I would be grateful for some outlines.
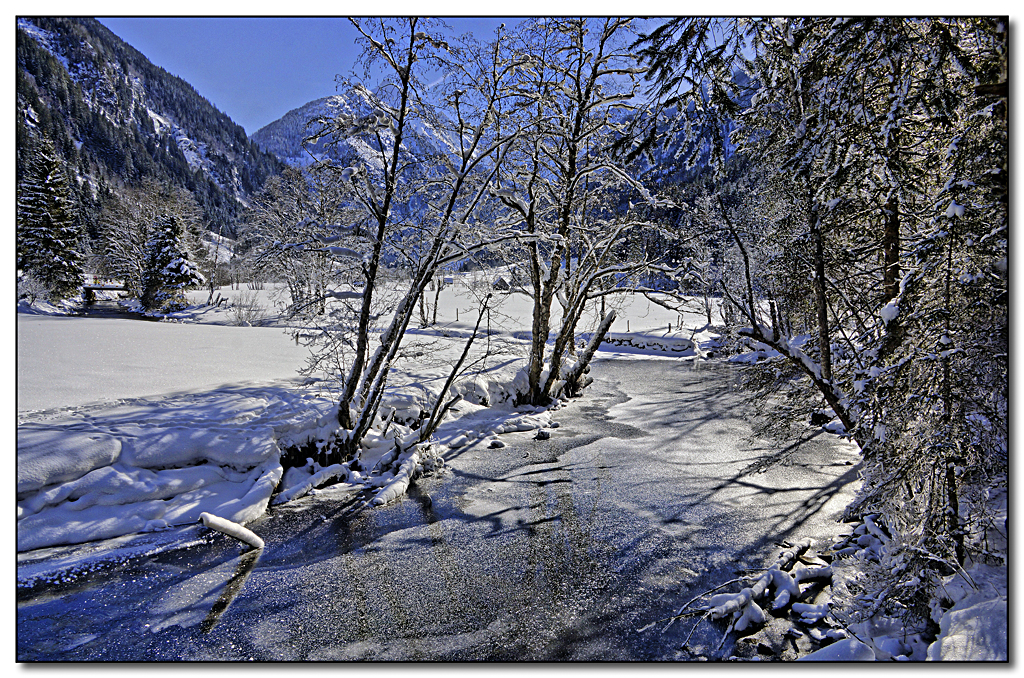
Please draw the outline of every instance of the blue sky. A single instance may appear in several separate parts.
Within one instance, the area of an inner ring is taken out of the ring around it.
[[[359,51],[354,41],[357,33],[346,18],[176,17],[159,18],[149,17],[119,18],[97,17],[100,22],[154,63],[191,84],[199,93],[251,134],[293,109],[315,99],[335,93],[335,76],[351,74]],[[472,32],[477,38],[486,39],[503,20],[497,17],[446,18],[456,33]]]

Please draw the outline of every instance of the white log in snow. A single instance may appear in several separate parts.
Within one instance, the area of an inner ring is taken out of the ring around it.
[[[206,511],[200,514],[200,519],[206,527],[222,533],[239,540],[255,548],[261,549],[265,546],[264,542],[260,537],[250,530],[237,523],[211,514]]]

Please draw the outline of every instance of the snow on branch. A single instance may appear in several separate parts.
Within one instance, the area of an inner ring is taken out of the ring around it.
[[[510,189],[503,188],[491,189],[491,194],[501,200],[504,204],[517,210],[524,217],[528,216],[529,209],[526,203]]]
[[[493,237],[486,242],[469,245],[459,245],[457,253],[445,256],[438,259],[437,264],[440,267],[456,262],[468,255],[474,254],[500,244],[511,241],[528,242],[538,241],[544,239],[543,234],[532,234],[520,232],[512,232],[511,234]]]
[[[291,487],[279,493],[272,504],[283,504],[303,496],[315,487],[319,487],[328,481],[336,478],[343,479],[349,475],[349,467],[342,464],[334,464],[320,470]]]
[[[399,458],[399,468],[393,479],[379,490],[375,496],[368,502],[372,505],[377,506],[385,504],[405,494],[416,470],[420,457],[420,446],[418,445],[412,449],[402,454]]]
[[[350,248],[338,246],[329,246],[325,247],[319,248],[311,251],[318,251],[327,253],[337,257],[361,260],[364,258],[364,254],[356,250]]]

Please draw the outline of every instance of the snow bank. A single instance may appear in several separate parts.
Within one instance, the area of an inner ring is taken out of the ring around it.
[[[98,432],[55,430],[40,429],[29,425],[19,428],[17,444],[17,491],[19,495],[43,488],[47,485],[76,479],[97,468],[110,465],[119,458],[121,450],[121,441],[113,436]]]
[[[45,300],[38,299],[30,303],[25,299],[18,301],[17,308],[17,314],[48,316],[65,316],[73,313],[77,311],[75,300],[62,300],[55,304]]]
[[[203,512],[214,512],[240,523],[251,521],[263,513],[282,472],[276,450],[274,455],[247,471],[235,471],[229,467],[209,465],[154,471],[118,464],[96,469],[75,480],[34,493],[19,496],[17,549],[21,551],[59,544],[75,543],[113,537],[135,532],[148,532],[197,521]]]
[[[262,515],[282,476],[279,441],[301,431],[314,430],[331,403],[311,393],[270,386],[261,388],[224,389],[208,393],[129,402],[112,408],[90,408],[22,423],[18,432],[17,550],[22,551],[61,544],[78,543],[139,532],[150,532],[197,522],[204,511],[242,525]]]
[[[1006,598],[985,601],[965,607],[959,605],[942,617],[939,638],[928,647],[928,659],[934,661],[1006,661],[1008,657],[1007,644],[1008,613]]]
[[[517,361],[510,365],[506,365],[481,373],[468,375],[456,381],[451,388],[451,396],[461,395],[466,403],[497,409],[512,409],[518,396],[529,392],[527,368]]]
[[[653,351],[674,353],[689,356],[695,355],[694,341],[682,336],[666,334],[662,336],[634,333],[609,332],[602,343],[608,345],[630,349],[636,349],[642,352]],[[589,335],[586,336],[589,341]]]
[[[722,347],[723,336],[707,328],[700,331],[683,328],[676,328],[670,332],[664,326],[657,331],[623,332],[608,332],[599,350],[607,352],[649,356],[667,356],[675,358],[706,358]],[[579,337],[588,342],[592,334],[582,333]]]
[[[937,609],[933,615],[937,617],[940,625],[940,634],[927,650],[927,660],[936,661],[1008,661],[1008,632],[1007,575],[1006,568],[980,565],[972,566],[968,572],[971,582],[967,581],[962,574],[950,575],[943,583],[942,591],[951,598],[954,604],[940,615]]]
[[[849,638],[840,640],[809,654],[800,657],[797,661],[825,661],[834,662],[857,661],[875,661],[875,655],[870,647],[855,639]]]
[[[936,638],[920,627],[908,627],[904,619],[880,613],[865,620],[849,624],[847,629],[871,649],[877,661],[1006,661],[1008,657],[1007,567],[968,562],[958,573],[944,577],[928,602],[932,619],[940,628]],[[833,582],[833,592],[844,606],[856,596],[865,599],[878,598],[880,591],[864,594],[865,582],[873,580],[875,567],[899,573],[905,566],[901,542],[890,537],[877,515],[867,515],[844,535],[836,538],[832,548],[834,569],[839,576]],[[989,508],[1005,519],[1005,494],[1001,493],[991,499]],[[995,532],[986,545],[994,551],[1005,552],[1005,544]]]

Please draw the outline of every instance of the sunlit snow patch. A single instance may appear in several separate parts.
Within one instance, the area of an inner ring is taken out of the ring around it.
[[[284,388],[266,387],[246,389],[232,388],[153,401],[139,400],[103,410],[83,409],[59,417],[24,423],[18,428],[17,545],[19,552],[53,545],[77,543],[195,523],[204,511],[242,525],[262,515],[281,477],[280,446],[297,432],[309,431],[330,403],[310,394]]]

